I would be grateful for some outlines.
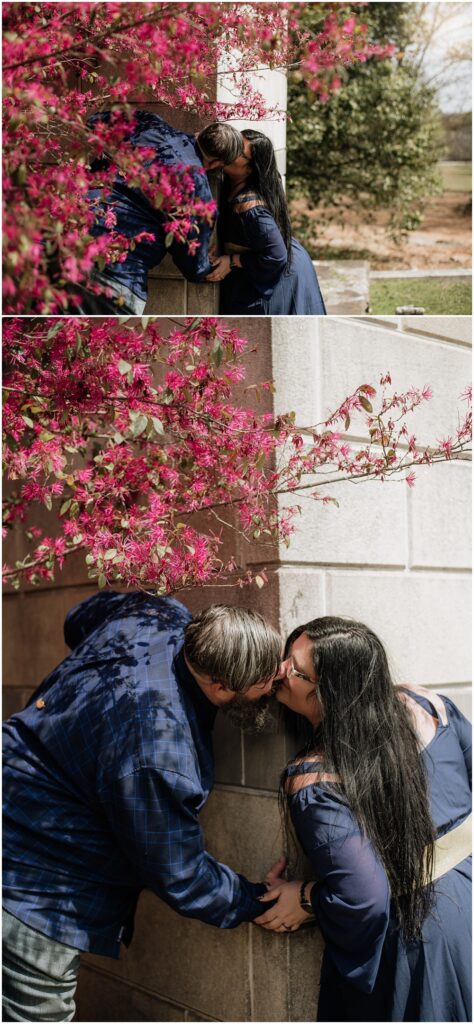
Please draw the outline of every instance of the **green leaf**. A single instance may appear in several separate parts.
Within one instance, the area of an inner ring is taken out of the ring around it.
[[[134,418],[132,428],[132,436],[135,438],[139,437],[146,429],[148,425],[148,420],[147,416],[141,413]]]
[[[68,511],[72,503],[72,499],[66,499],[61,506],[59,515],[62,516]]]
[[[83,539],[83,534],[79,533],[74,536],[73,535],[72,541],[74,545],[77,545],[81,543]]]
[[[22,418],[25,424],[30,428],[34,428],[34,423],[32,419],[28,416],[22,414]]]
[[[101,589],[105,587],[107,582],[106,577],[105,575],[101,573],[98,577],[98,587]]]
[[[152,417],[152,422],[154,429],[157,434],[163,435],[165,431],[164,430],[164,426],[162,422],[159,418],[155,417]]]
[[[108,549],[107,549],[104,556],[105,560],[110,560],[114,558],[117,554],[117,549],[115,548],[110,548]]]
[[[360,403],[366,412],[370,413],[373,412],[373,407],[372,405],[367,398],[359,393],[359,399]]]
[[[165,237],[165,246],[166,248],[170,248],[174,240],[174,233],[172,232],[168,232]]]
[[[85,561],[87,565],[93,565],[95,562],[95,556],[90,553],[88,553],[85,558]]]
[[[44,503],[47,509],[50,511],[52,510],[52,498],[50,494],[47,494],[44,499]]]
[[[53,327],[50,328],[46,336],[47,341],[51,340],[62,328],[63,324],[62,320],[55,323]]]
[[[263,588],[265,580],[264,582],[263,578],[259,575],[258,574],[255,578],[255,582],[257,586],[259,589]]]
[[[126,375],[132,368],[131,364],[126,361],[127,360],[120,359],[118,363],[118,370],[121,375]]]
[[[350,417],[348,414],[345,419],[345,421],[344,428],[346,432],[349,430],[350,424],[351,422]]]

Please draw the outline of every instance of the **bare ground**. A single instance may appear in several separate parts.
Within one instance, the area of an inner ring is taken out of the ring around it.
[[[373,270],[409,269],[459,269],[472,267],[471,232],[472,228],[471,197],[469,192],[445,192],[427,203],[422,226],[408,235],[406,241],[393,241],[384,230],[389,215],[384,212],[376,212],[373,222],[368,222],[363,214],[352,211],[345,212],[345,224],[323,224],[319,210],[309,210],[304,199],[294,200],[291,206],[292,217],[296,222],[302,214],[308,216],[318,229],[313,238],[310,233],[302,240],[310,250],[313,258],[332,259],[368,259]],[[300,237],[296,223],[295,230],[296,237]]]

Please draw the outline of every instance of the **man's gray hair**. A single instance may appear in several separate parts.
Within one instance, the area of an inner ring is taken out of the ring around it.
[[[221,161],[225,164],[231,163],[243,153],[243,139],[241,133],[235,128],[227,122],[214,122],[198,133],[197,139],[204,153],[208,156]]]
[[[268,682],[278,671],[281,659],[282,641],[276,630],[257,612],[223,605],[213,605],[196,616],[185,628],[184,652],[192,668],[220,683],[227,689],[244,694],[255,683]]]

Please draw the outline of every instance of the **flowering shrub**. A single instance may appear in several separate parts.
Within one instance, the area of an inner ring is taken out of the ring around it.
[[[114,232],[95,239],[90,233],[94,217],[86,196],[88,188],[102,186],[105,195],[119,172],[131,187],[141,188],[153,206],[169,214],[168,239],[186,237],[190,216],[212,217],[213,204],[196,205],[186,167],[170,169],[153,160],[153,152],[128,147],[132,103],[158,102],[199,115],[204,120],[237,118],[262,119],[269,113],[260,94],[251,87],[246,72],[262,66],[283,67],[290,63],[298,45],[302,55],[301,72],[314,96],[323,100],[341,84],[338,69],[351,62],[386,56],[391,50],[366,42],[365,26],[346,14],[344,4],[322,3],[312,5],[321,12],[320,30],[312,35],[299,31],[300,4],[277,3],[121,3],[8,2],[3,4],[5,267],[3,281],[5,312],[49,314],[64,311],[69,298],[65,287],[85,280],[93,267],[123,259],[140,238],[126,238]],[[237,99],[227,104],[215,103],[206,91],[206,83],[227,60]],[[108,123],[87,121],[90,114],[107,109],[112,115]],[[93,173],[90,164],[106,152],[111,162]],[[114,214],[110,210],[108,227],[114,228]]]
[[[48,535],[35,525],[24,527],[32,548],[25,558],[4,569],[4,579],[17,589],[22,579],[32,583],[53,579],[70,553],[83,549],[90,576],[101,586],[118,583],[163,594],[196,584],[266,582],[264,571],[253,575],[232,558],[221,558],[224,535],[238,535],[248,543],[288,541],[295,524],[297,494],[303,491],[317,500],[331,502],[330,484],[338,480],[387,479],[397,474],[413,487],[414,467],[455,457],[468,448],[471,428],[470,392],[466,392],[467,412],[452,437],[422,448],[406,426],[405,417],[432,396],[429,388],[389,393],[390,378],[387,373],[376,387],[363,383],[320,425],[296,429],[292,412],[275,418],[269,413],[255,413],[248,388],[245,405],[235,397],[245,376],[242,355],[248,342],[219,318],[188,319],[164,338],[158,321],[70,318],[35,320],[8,318],[4,323],[5,376],[4,445],[6,478],[13,482],[4,502],[4,528],[35,519],[35,510],[44,505],[52,517]],[[352,445],[343,437],[354,415],[363,421],[357,434],[367,433],[367,443]],[[280,508],[279,495],[295,495],[295,505]],[[260,393],[274,389],[270,380],[252,389]]]

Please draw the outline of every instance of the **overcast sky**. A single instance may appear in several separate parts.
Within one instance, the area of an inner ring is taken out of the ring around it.
[[[466,48],[472,39],[472,7],[470,1],[459,3],[454,0],[439,3],[435,0],[431,0],[432,17],[439,25],[425,58],[424,65],[426,79],[439,75],[444,66],[443,80],[439,91],[440,107],[445,112],[471,111],[472,107],[472,65],[469,59],[455,63],[450,70],[445,69],[446,59],[451,51],[456,50],[466,52]]]

